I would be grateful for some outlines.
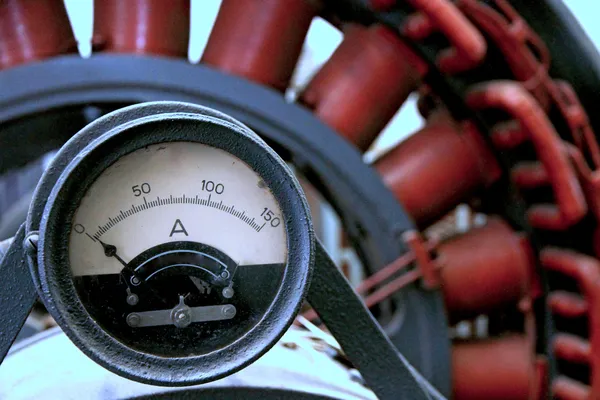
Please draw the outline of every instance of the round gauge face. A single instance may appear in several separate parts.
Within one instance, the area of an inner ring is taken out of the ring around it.
[[[99,326],[125,345],[139,351],[165,357],[181,357],[201,355],[226,346],[241,337],[259,322],[271,305],[281,285],[287,261],[287,241],[285,223],[278,202],[260,177],[245,163],[225,151],[199,143],[181,141],[153,144],[125,155],[102,172],[87,190],[74,215],[69,240],[69,262],[77,293],[86,310]]]

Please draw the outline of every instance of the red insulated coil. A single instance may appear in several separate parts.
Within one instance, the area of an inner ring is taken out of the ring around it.
[[[533,353],[530,342],[525,336],[515,336],[498,339],[460,343],[454,343],[452,350],[453,399],[458,400],[526,400],[530,398],[533,383],[530,378],[535,375]]]
[[[547,173],[549,183],[551,183],[556,204],[534,204],[528,211],[528,218],[531,225],[539,229],[556,230],[561,230],[565,229],[581,220],[588,211],[587,203],[578,177],[563,141],[545,112],[535,98],[520,84],[513,81],[505,81],[499,80],[476,85],[470,89],[466,99],[467,105],[476,110],[489,109],[500,109],[510,114],[527,134],[535,149],[536,154]],[[527,170],[521,170],[520,179],[524,179],[523,171],[528,184],[539,179],[539,170],[528,170],[533,172],[532,180],[527,178]]]
[[[446,307],[453,318],[471,317],[491,311],[507,304],[516,304],[526,293],[533,269],[530,248],[524,237],[516,233],[502,220],[491,218],[485,226],[475,229],[453,240],[440,244],[436,261],[440,268],[441,288],[444,294]]]
[[[0,5],[0,70],[57,55],[77,51],[77,46],[63,1],[64,0],[1,0]]]
[[[344,31],[344,39],[332,56],[310,82],[301,97],[301,101],[314,111],[319,118],[363,151],[367,150],[370,145],[412,92],[418,88],[421,68],[412,52],[388,29],[381,26],[365,27],[357,25],[349,25]]]
[[[600,263],[597,259],[571,250],[546,247],[540,254],[541,265],[545,268],[559,273],[576,281],[583,296],[558,292],[554,292],[549,298],[549,304],[553,312],[567,318],[580,317],[582,313],[587,313],[588,339],[560,332],[553,337],[553,345],[556,357],[570,362],[588,364],[590,368],[590,387],[586,388],[576,382],[564,377],[553,382],[553,390],[556,397],[562,399],[596,399],[600,397],[600,335]],[[589,390],[589,395],[584,394]]]
[[[408,2],[419,12],[416,14],[417,24],[411,23],[411,19],[402,27],[405,34],[415,40],[421,39],[437,30],[443,33],[452,46],[440,53],[437,62],[442,71],[449,74],[453,74],[466,71],[478,65],[484,59],[487,49],[486,41],[479,31],[459,9],[454,2],[446,0],[409,0]],[[425,28],[425,32],[418,32],[421,28]]]
[[[258,1],[236,0],[223,0],[216,21],[202,58],[203,63],[214,66],[223,71],[284,91],[287,87],[290,80],[311,22],[318,10],[315,0],[264,0]]]
[[[411,137],[380,158],[375,165],[387,186],[391,189],[407,211],[421,227],[426,226],[445,214],[477,189],[490,184],[500,176],[501,172],[493,155],[489,150],[477,131],[471,125],[463,124],[462,128],[444,113],[436,112],[430,117],[426,126]]]
[[[559,376],[552,381],[552,389],[553,399],[562,400],[594,400],[599,397],[595,397],[588,386],[576,380],[563,376]]]
[[[190,20],[190,0],[172,0],[168,1],[160,0],[96,0],[94,4],[94,33],[92,41],[95,50],[120,53],[151,54],[178,57],[187,57],[189,40]]]

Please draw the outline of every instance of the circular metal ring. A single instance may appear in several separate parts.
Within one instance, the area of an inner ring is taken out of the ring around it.
[[[103,118],[88,126],[58,153],[50,168],[59,174],[49,194],[43,189],[36,191],[34,208],[45,203],[39,228],[40,235],[37,265],[31,267],[37,271],[43,300],[49,311],[73,342],[91,358],[109,370],[134,380],[158,385],[183,386],[211,381],[235,372],[257,359],[276,343],[294,320],[308,287],[314,256],[314,239],[309,209],[298,183],[285,163],[252,132],[244,126],[216,117],[217,113],[208,113],[201,107],[171,103],[155,103],[126,108]],[[280,206],[288,232],[287,263],[280,286],[271,305],[258,323],[233,343],[205,354],[186,357],[162,357],[132,349],[105,332],[93,319],[80,301],[71,277],[67,243],[75,210],[86,191],[103,170],[123,156],[137,149],[166,141],[182,141],[197,142],[221,149],[233,155],[249,165],[267,185]]]

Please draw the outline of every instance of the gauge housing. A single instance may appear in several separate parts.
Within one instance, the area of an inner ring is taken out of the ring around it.
[[[42,299],[51,314],[73,342],[88,356],[106,368],[130,379],[157,385],[182,386],[208,382],[235,372],[259,358],[279,339],[291,324],[307,292],[314,258],[314,237],[309,209],[300,185],[282,159],[247,127],[225,115],[203,107],[183,103],[167,102],[155,102],[128,107],[100,118],[75,135],[59,152],[37,188],[27,223],[27,233],[40,231],[37,258],[30,258],[30,266]],[[223,150],[244,162],[264,181],[280,207],[287,234],[287,261],[281,283],[271,304],[259,322],[235,341],[203,354],[188,356],[165,357],[135,349],[123,343],[104,330],[92,317],[80,299],[73,281],[69,260],[68,240],[75,211],[87,190],[104,170],[122,157],[140,148],[159,143],[177,141],[196,142]]]

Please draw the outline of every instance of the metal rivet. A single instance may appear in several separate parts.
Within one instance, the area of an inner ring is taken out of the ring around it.
[[[225,305],[222,310],[222,314],[227,317],[232,317],[236,314],[236,310],[234,306],[232,305]]]
[[[188,326],[191,322],[191,315],[189,309],[179,309],[181,310],[176,310],[172,315],[173,324],[177,327],[179,328],[183,328]]]
[[[38,248],[39,235],[37,231],[33,232],[31,232],[24,240],[23,245],[26,251],[30,257],[36,257]]]
[[[135,313],[131,313],[126,317],[126,321],[129,326],[134,327],[135,327],[139,325],[141,321],[141,317],[137,314]]]
[[[138,303],[139,299],[137,295],[133,293],[132,293],[127,296],[126,300],[129,305],[135,305]]]
[[[230,287],[225,287],[222,291],[222,293],[223,297],[228,299],[233,297],[234,293],[235,293],[234,290]]]

